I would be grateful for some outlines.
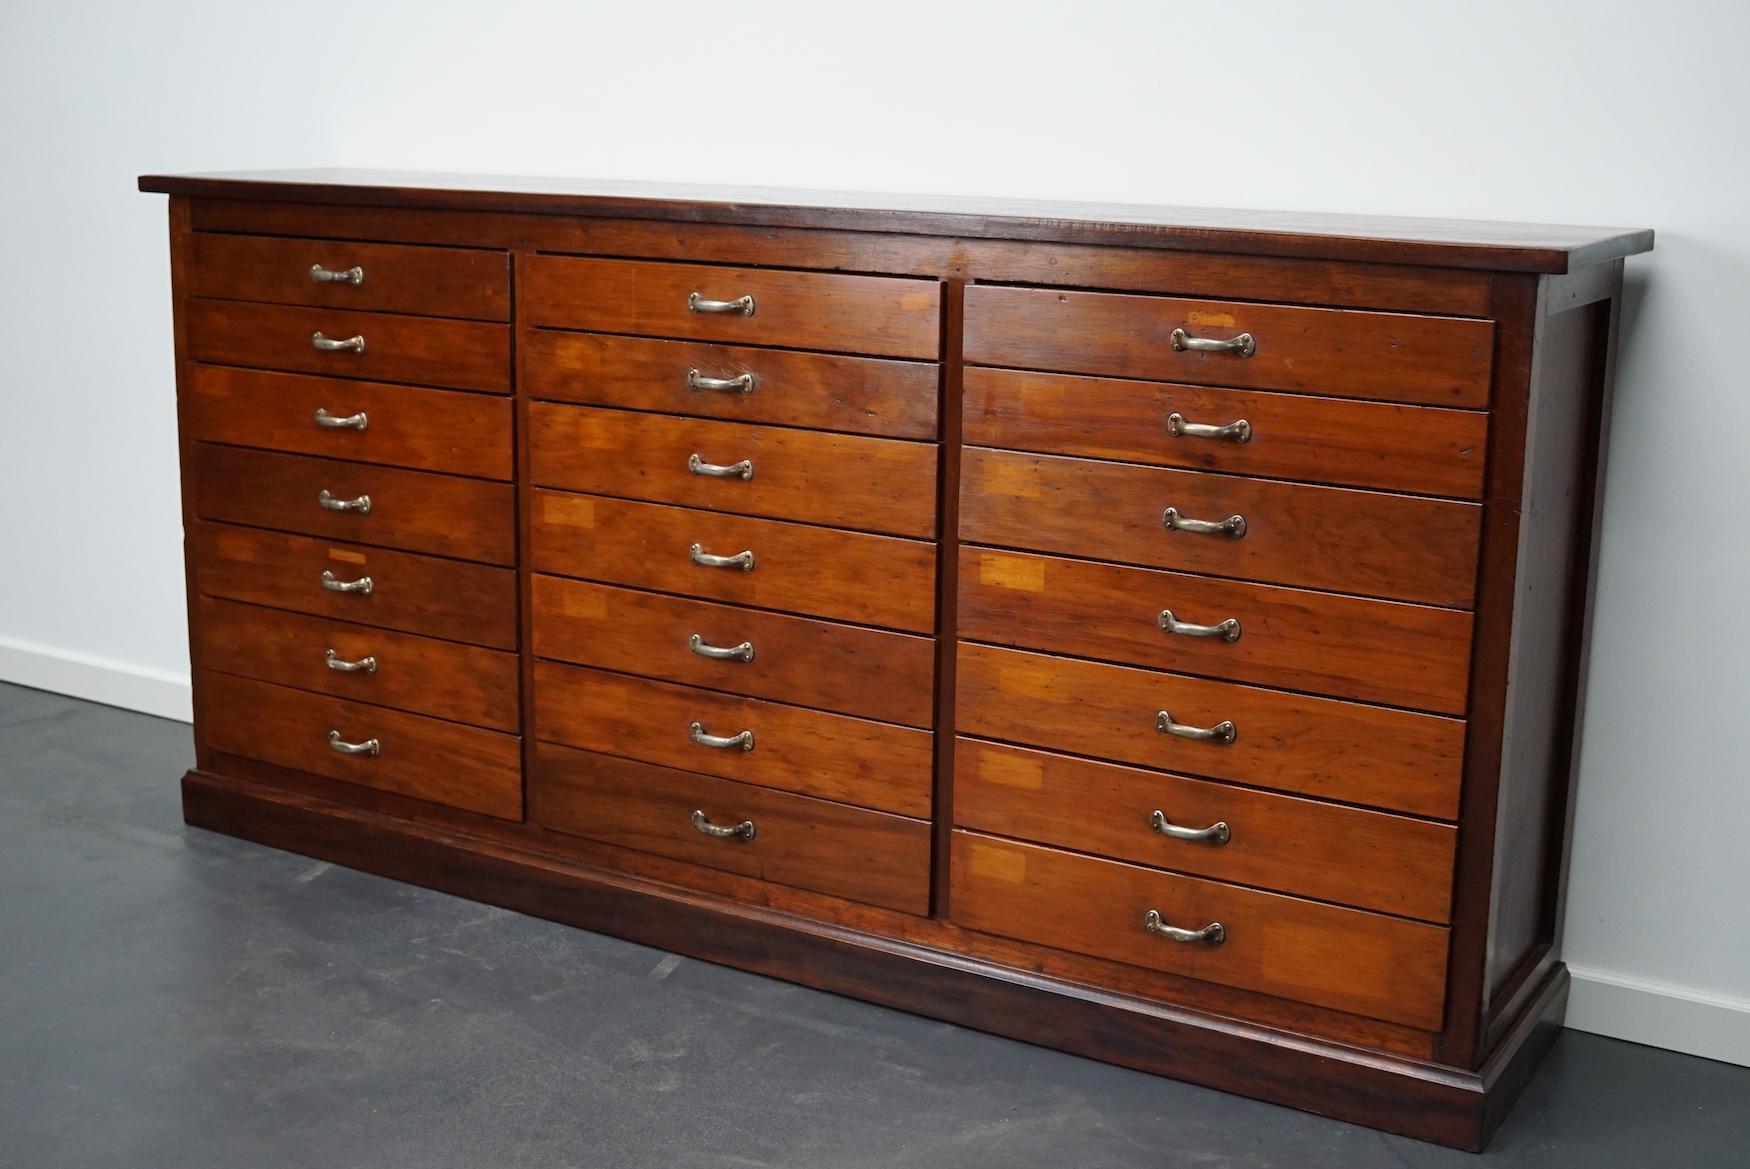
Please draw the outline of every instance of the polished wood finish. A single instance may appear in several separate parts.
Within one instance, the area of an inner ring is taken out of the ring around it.
[[[553,829],[790,886],[823,892],[916,915],[928,910],[929,825],[921,821],[775,790],[541,743],[531,779],[543,823]],[[745,821],[754,824],[753,839],[713,838],[693,827],[692,812],[702,810],[713,825],[733,827]]]
[[[796,426],[897,438],[933,439],[937,429],[937,366],[927,363],[540,329],[525,333],[523,392],[538,398],[599,406],[718,418],[731,421]],[[692,388],[687,377],[692,370],[704,378],[730,379],[752,375],[754,388],[748,392]]]

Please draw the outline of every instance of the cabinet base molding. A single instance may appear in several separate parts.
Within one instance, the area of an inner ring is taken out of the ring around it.
[[[1488,1061],[1476,1072],[1385,1055],[1107,991],[929,947],[690,891],[451,828],[440,827],[207,771],[191,770],[182,779],[184,819],[189,825],[697,958],[1111,1063],[1456,1148],[1480,1152],[1561,1030],[1570,985],[1566,965],[1553,962]]]

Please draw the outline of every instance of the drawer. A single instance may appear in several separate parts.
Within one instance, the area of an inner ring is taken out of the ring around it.
[[[962,547],[959,554],[958,632],[962,638],[1459,715],[1466,712],[1473,618],[1469,612],[1002,550]]]
[[[965,644],[958,647],[957,706],[958,730],[966,734],[1334,800],[1446,819],[1457,817],[1465,723],[1458,720],[1158,672]],[[1231,742],[1165,731],[1162,711],[1181,729],[1212,730],[1231,723]]]
[[[404,796],[509,820],[522,819],[521,740],[516,736],[211,672],[202,677],[203,731],[207,745],[219,751]],[[375,740],[378,753],[341,753],[339,744],[363,746]]]
[[[1449,922],[1456,837],[1454,826],[961,738],[955,756],[954,815],[958,827],[1126,860],[1163,869],[1440,923]],[[1170,835],[1181,830],[1205,832],[1202,840]]]
[[[203,518],[293,531],[399,549],[502,564],[515,562],[515,499],[512,484],[201,443],[196,445],[191,466],[196,509]]]
[[[629,590],[537,574],[532,578],[531,621],[534,651],[539,656],[738,694],[922,727],[933,724],[935,642],[929,638]]]
[[[189,534],[197,588],[201,594],[514,651],[517,645],[517,590],[514,570],[215,523],[198,523]],[[330,590],[326,573],[342,585],[369,579],[370,590]]]
[[[933,439],[937,432],[939,366],[927,363],[582,333],[530,330],[523,336],[523,389],[531,396],[586,404],[913,439]],[[707,380],[744,382],[728,387],[711,386]]]
[[[844,621],[929,633],[935,626],[935,546],[918,541],[537,489],[531,493],[531,566],[533,570]],[[699,562],[701,557],[740,558],[727,566]]]
[[[207,669],[513,733],[520,728],[519,670],[516,655],[507,652],[205,597],[200,599],[193,631],[197,641],[197,658]]]
[[[1473,499],[1482,496],[1487,416],[1480,412],[1207,387],[969,367],[964,374],[964,439],[967,444]],[[1221,435],[1201,433],[1214,426]]]
[[[964,360],[969,364],[1290,391],[1444,406],[1480,408],[1488,405],[1494,325],[1486,320],[1051,289],[973,285],[966,288]],[[1245,333],[1253,339],[1251,353],[1173,348],[1178,329],[1194,341],[1234,341]]]
[[[927,359],[937,359],[940,349],[940,285],[932,280],[754,268],[536,255],[529,257],[521,273],[524,312],[532,325],[651,336]],[[711,311],[693,306],[737,302],[733,311]]]
[[[1443,927],[1346,908],[956,831],[952,837],[951,900],[954,922],[966,928],[1432,1031],[1442,1026],[1448,931]],[[1150,931],[1144,922],[1152,909],[1168,927],[1199,929],[1219,922],[1225,935],[1220,943],[1175,941]]]
[[[751,785],[542,743],[538,745],[533,784],[541,826],[621,847],[664,856],[715,869],[919,915],[928,913],[932,836],[927,822]],[[713,836],[705,828],[738,828],[746,823],[752,835]],[[693,819],[703,813],[702,828]]]
[[[510,320],[509,254],[499,251],[204,233],[190,235],[182,290],[194,296],[501,321]],[[336,279],[318,279],[317,267]]]
[[[507,325],[319,308],[265,305],[189,297],[184,306],[189,359],[200,362],[504,393],[510,392],[510,331]],[[316,348],[313,340],[318,333],[331,342],[363,338],[364,351],[327,351]]]
[[[1289,585],[1469,608],[1474,594],[1482,508],[1475,504],[1079,459],[966,448],[962,460],[961,538],[967,541]],[[1243,533],[1166,528],[1167,508],[1191,523],[1243,523]]]
[[[207,441],[509,481],[513,473],[512,400],[504,397],[216,366],[189,365],[186,372],[187,436]],[[318,423],[318,411],[330,421],[343,421],[344,426]]]
[[[928,538],[935,534],[936,448],[931,444],[537,402],[529,407],[531,481],[539,485],[731,512]]]
[[[538,739],[591,750],[610,750],[617,755],[815,797],[922,818],[931,815],[932,737],[929,732],[819,711],[540,661],[535,668],[535,726]],[[695,741],[695,733],[726,739],[752,732],[752,746],[712,747]]]

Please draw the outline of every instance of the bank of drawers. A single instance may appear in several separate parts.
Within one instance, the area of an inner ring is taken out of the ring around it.
[[[933,762],[940,290],[935,281],[539,255],[524,267],[524,391],[529,403],[531,630],[534,665],[537,807],[544,827],[733,873],[918,914],[928,912]]]
[[[1419,1028],[1441,1027],[1479,537],[1493,326],[1487,321],[1050,289],[976,286],[967,289],[959,585],[951,914],[963,926]]]
[[[187,534],[198,603],[196,659],[202,667],[202,734],[212,750],[508,820],[522,818],[513,427],[508,256],[501,252],[243,236],[196,235],[181,288],[188,356],[183,392],[193,526]]]

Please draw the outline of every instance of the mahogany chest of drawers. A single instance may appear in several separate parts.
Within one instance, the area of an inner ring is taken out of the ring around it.
[[[141,189],[168,193],[198,766],[182,782],[189,823],[841,993],[1430,1140],[1479,1149],[1559,1028],[1567,995],[1559,928],[1601,444],[1625,257],[1651,247],[1650,232],[1081,206],[990,204],[334,172],[142,178]]]

